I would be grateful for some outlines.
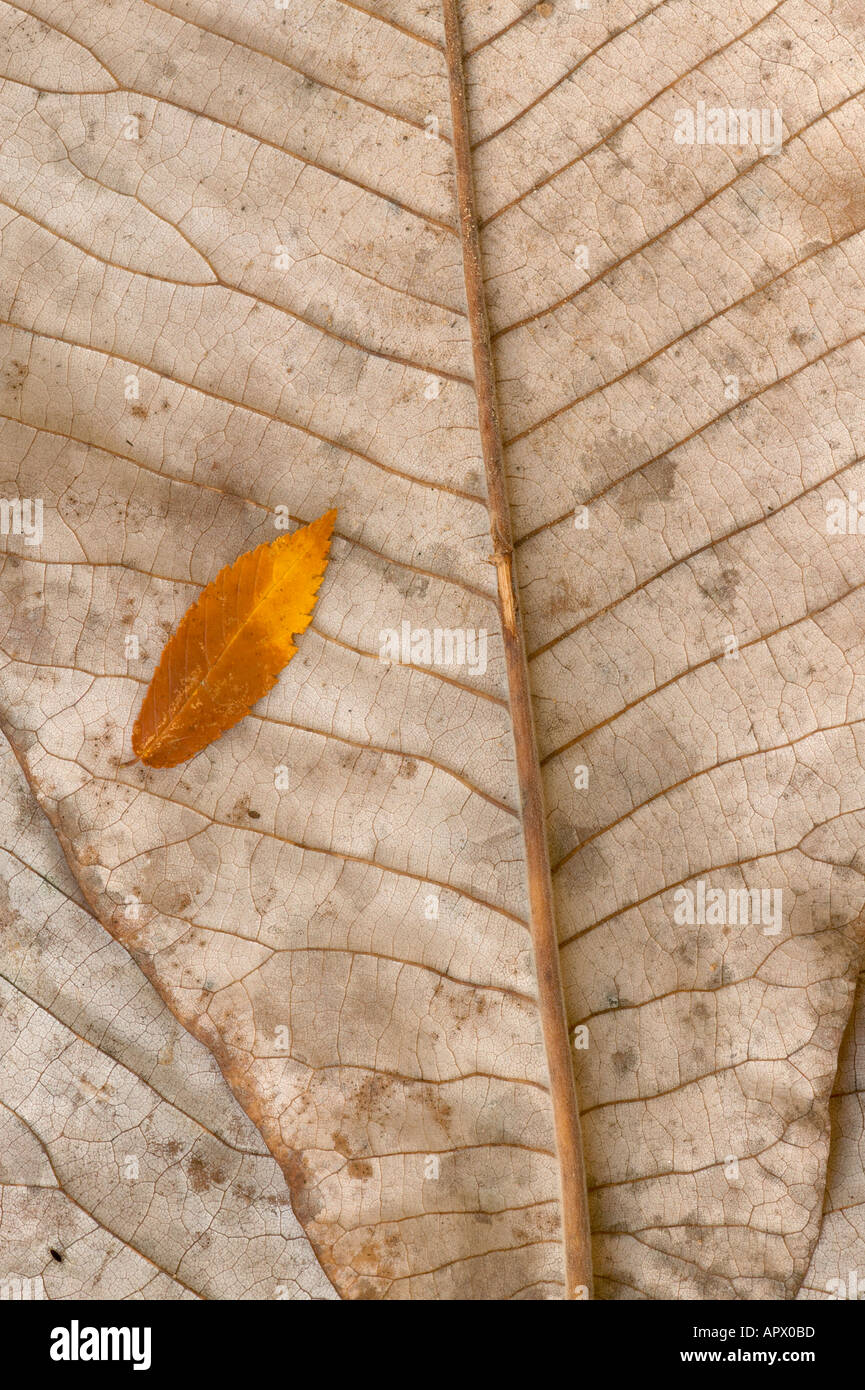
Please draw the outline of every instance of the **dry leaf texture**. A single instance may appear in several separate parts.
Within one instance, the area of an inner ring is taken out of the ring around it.
[[[2,1002],[0,1009],[0,1281],[6,1297],[124,1299],[334,1298],[293,1215],[282,1175],[256,1130],[231,1096],[210,1054],[181,1028],[130,958],[88,911],[48,823],[36,806],[8,744],[3,743],[0,773],[5,816],[0,947]]]
[[[843,1041],[839,1068],[831,1102],[832,1136],[824,1210],[820,1236],[798,1298],[805,1300],[859,1300],[865,1292],[865,987],[865,980],[860,975],[854,1012]]]
[[[576,1294],[564,1272],[561,1216],[578,1205],[580,1176],[562,1144],[567,1098],[549,958],[536,975],[538,851],[522,816],[531,761],[513,679],[520,671],[498,599],[508,540],[496,533],[494,445],[503,459],[542,773],[567,1015],[583,1126],[598,1295],[604,1298],[793,1298],[806,1275],[821,1225],[836,1060],[861,960],[865,557],[854,501],[865,494],[864,30],[857,0],[736,0],[722,7],[668,0],[590,5],[462,0],[460,51],[427,0],[293,0],[289,10],[234,0],[4,0],[1,170],[3,498],[43,500],[43,527],[4,524],[2,724],[90,911],[134,957],[173,1014],[210,1053],[283,1171],[319,1272],[297,1255],[297,1289],[355,1299],[558,1298]],[[222,564],[333,505],[340,513],[331,562],[302,650],[251,716],[182,767],[127,767],[133,718],[166,637]],[[116,1139],[101,1178],[76,1189],[74,1159],[15,1087],[10,1098],[34,1210],[6,1216],[21,1239],[52,1202],[66,1221],[99,1223],[117,1183]],[[141,1295],[157,1261],[177,1280],[182,1254],[139,1244],[109,1218],[89,1239],[128,1245],[114,1287]],[[67,1022],[53,996],[39,1000],[40,1068],[60,1091]],[[214,1246],[211,1269],[183,1281],[208,1297],[233,1297],[257,1275]],[[140,1116],[155,1102],[151,1049],[120,1058]],[[83,1010],[101,989],[91,953],[42,933],[45,952],[72,950]],[[211,1071],[183,1145],[228,1109]],[[484,311],[491,322],[495,396],[477,363]],[[460,215],[458,179],[474,181],[478,216]],[[470,153],[461,137],[457,75],[465,84]],[[75,1287],[98,1297],[97,1276],[83,1263]],[[86,1076],[109,1070],[96,1041]]]

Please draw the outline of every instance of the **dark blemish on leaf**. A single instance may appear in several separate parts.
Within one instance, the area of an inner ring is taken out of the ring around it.
[[[394,568],[392,577],[396,588],[407,599],[425,597],[429,587],[430,581],[427,576],[406,574]]]
[[[633,1048],[629,1048],[624,1051],[616,1051],[612,1056],[612,1062],[613,1068],[617,1076],[621,1078],[625,1077],[627,1074],[636,1070],[638,1063],[638,1056]]]
[[[352,1145],[345,1135],[341,1131],[337,1131],[332,1134],[332,1142],[336,1151],[343,1157],[349,1157],[352,1151]]]
[[[355,1159],[350,1161],[347,1166],[347,1172],[349,1177],[360,1179],[372,1177],[373,1173],[373,1165],[367,1160],[359,1160]]]
[[[592,606],[590,598],[580,598],[575,591],[572,577],[561,577],[553,586],[546,604],[546,615],[551,618],[562,616],[566,617],[576,613],[588,611]]]
[[[187,1165],[187,1171],[191,1188],[198,1193],[202,1193],[213,1187],[224,1183],[226,1174],[223,1169],[213,1162],[209,1164],[199,1155],[193,1155]]]
[[[25,364],[16,360],[12,360],[9,368],[6,374],[6,378],[12,390],[19,390],[29,374],[29,367]]]
[[[324,1206],[324,1200],[314,1188],[314,1175],[306,1158],[297,1151],[291,1151],[283,1164],[289,1185],[294,1197],[294,1208],[299,1221],[312,1221],[319,1215]]]
[[[699,588],[706,598],[722,607],[731,603],[736,597],[736,584],[741,578],[740,573],[733,567],[728,566],[721,570],[720,575],[704,584],[698,584]]]
[[[677,468],[676,464],[666,456],[658,460],[644,472],[648,482],[653,486],[661,500],[668,500],[673,494]]]

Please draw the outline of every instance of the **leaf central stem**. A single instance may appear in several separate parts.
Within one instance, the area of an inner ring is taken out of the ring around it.
[[[496,567],[526,858],[531,927],[537,976],[538,1001],[547,1058],[560,1180],[566,1299],[592,1296],[591,1242],[581,1130],[561,980],[541,777],[532,714],[530,686],[515,577],[510,512],[505,481],[504,458],[478,232],[458,0],[443,0],[446,58],[449,78],[460,232],[473,355],[480,435],[486,474],[494,562]]]

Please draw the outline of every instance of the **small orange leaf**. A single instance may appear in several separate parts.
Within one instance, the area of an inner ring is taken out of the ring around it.
[[[336,511],[331,510],[309,525],[245,553],[219,572],[184,616],[164,650],[132,731],[133,751],[146,765],[167,768],[189,759],[235,725],[274,684],[278,675],[297,650],[293,637],[306,631],[326,566]]]

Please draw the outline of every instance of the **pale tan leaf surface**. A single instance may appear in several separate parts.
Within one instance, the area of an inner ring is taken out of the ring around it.
[[[140,959],[179,1015],[212,1049],[288,1174],[297,1210],[339,1291],[350,1296],[542,1295],[558,1289],[557,1182],[524,906],[522,847],[513,805],[510,739],[473,391],[466,382],[442,377],[438,397],[423,394],[440,367],[464,375],[469,359],[458,240],[427,217],[386,200],[416,165],[410,134],[398,178],[373,179],[386,165],[367,109],[346,119],[372,193],[303,160],[297,143],[262,144],[260,125],[232,109],[227,81],[207,119],[139,97],[58,99],[49,113],[26,87],[7,89],[22,142],[48,178],[99,190],[110,206],[72,230],[11,216],[7,253],[22,256],[7,360],[27,362],[6,435],[17,486],[51,490],[41,565],[22,545],[7,577],[8,725],[94,908]],[[268,698],[231,738],[170,773],[126,768],[133,711],[165,637],[217,567],[274,533],[277,506],[306,521],[333,503],[345,519],[303,648]],[[489,630],[487,670],[440,672],[378,662],[380,630],[403,622]],[[99,43],[90,25],[87,45],[123,81],[135,80],[132,44],[118,63],[115,15]],[[122,142],[121,113],[145,112],[143,139]],[[441,112],[448,106],[442,57],[421,45],[419,63],[435,58]],[[81,41],[87,21],[43,12],[50,22]],[[272,268],[278,243],[302,266],[298,276]],[[155,217],[176,234],[170,251],[149,235]],[[188,261],[190,244],[227,283],[208,286],[206,268]],[[123,401],[124,377],[139,371],[140,402]],[[126,633],[140,635],[140,662],[125,658]],[[147,274],[120,248],[147,246]],[[311,299],[322,332],[279,308],[307,314]],[[123,915],[128,895],[142,900],[139,922]],[[345,61],[354,47],[351,26],[338,34]],[[290,769],[287,789],[273,785],[279,765]],[[420,132],[423,158],[443,156]],[[438,1179],[425,1176],[428,1158],[441,1162]],[[141,5],[134,23],[156,23]],[[370,356],[385,338],[391,357]]]
[[[862,30],[852,7],[754,4],[693,20],[693,7],[668,5],[622,32],[527,114],[476,151],[493,276],[490,293],[515,512],[570,1021],[589,1024],[591,1046],[576,1053],[601,1297],[790,1298],[799,1287],[819,1226],[828,1141],[828,1100],[861,947],[862,876],[852,851],[862,833],[862,538],[825,535],[826,500],[863,487],[863,255]],[[782,105],[786,142],[780,154],[764,158],[752,147],[677,146],[672,139],[674,111],[702,99],[710,105]],[[781,935],[765,936],[759,926],[677,926],[674,891],[703,879],[717,888],[780,888],[785,905]],[[574,505],[590,506],[589,530],[574,529]],[[574,268],[574,245],[588,245],[590,271]],[[574,790],[577,767],[590,768],[590,790]],[[739,400],[724,397],[728,374],[740,379]],[[723,659],[731,634],[740,655]],[[555,115],[566,98],[572,120]]]
[[[290,1196],[279,1168],[228,1090],[211,1056],[183,1030],[129,957],[87,910],[53,833],[34,803],[20,769],[4,739],[0,766],[4,819],[0,945],[0,1286],[15,1293],[14,1281],[30,1280],[30,1294],[51,1299],[330,1298],[335,1297],[291,1211]]]
[[[343,1298],[555,1298],[563,1295],[559,1192],[548,1070],[537,1006],[503,634],[500,627],[451,150],[451,99],[439,7],[411,3],[291,5],[30,0],[0,7],[12,43],[0,97],[2,253],[3,495],[46,499],[42,545],[11,535],[2,579],[3,723],[94,913],[135,956],[176,1016],[211,1052],[283,1169],[321,1268]],[[462,6],[470,125],[523,611],[548,812],[569,1024],[589,1023],[590,1047],[576,1052],[601,1297],[793,1297],[806,1272],[819,1229],[829,1138],[828,1104],[861,951],[863,565],[861,537],[825,535],[825,499],[865,485],[863,473],[862,34],[855,6],[755,0],[719,12],[682,5],[472,4]],[[220,565],[333,505],[340,514],[329,567],[303,648],[252,716],[190,763],[161,772],[128,765],[133,714],[167,635]],[[674,110],[699,101],[784,107],[783,151],[674,145]],[[674,891],[702,877],[719,886],[782,889],[784,930],[683,928],[673,921]],[[485,670],[382,663],[381,632],[402,626],[488,631]],[[588,531],[572,524],[580,503],[591,506]]]
[[[860,976],[853,1014],[844,1037],[831,1104],[832,1134],[823,1217],[820,1236],[798,1297],[809,1300],[861,1298],[865,1290],[865,986],[865,980]]]

